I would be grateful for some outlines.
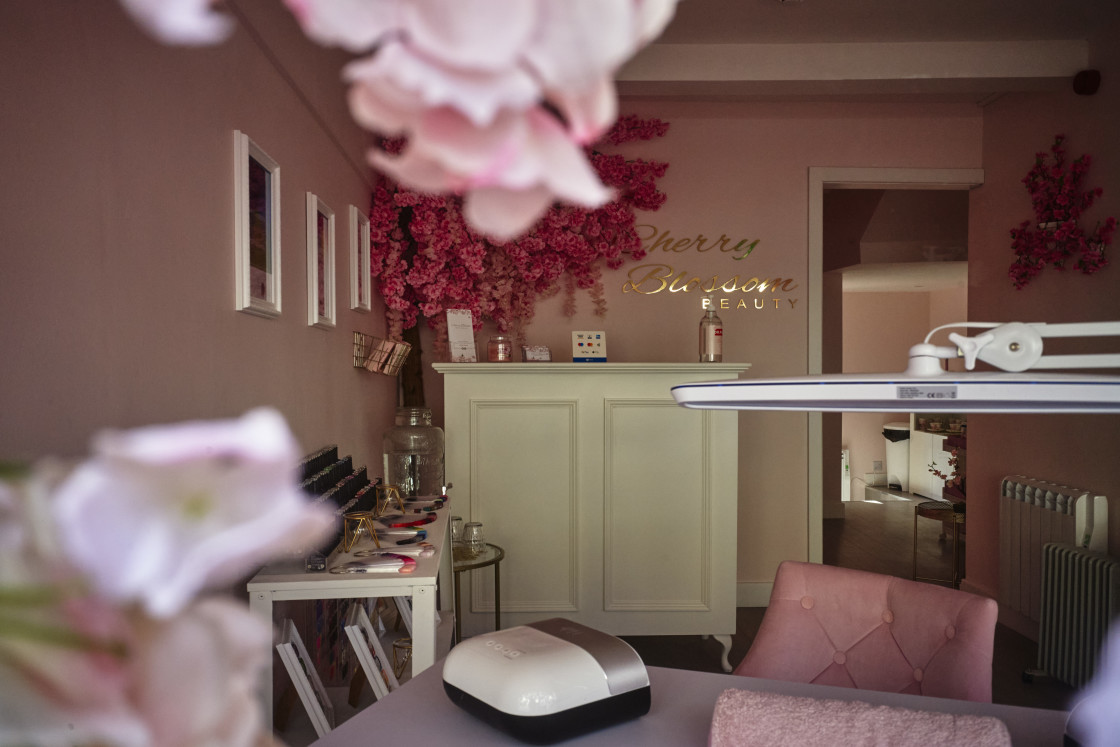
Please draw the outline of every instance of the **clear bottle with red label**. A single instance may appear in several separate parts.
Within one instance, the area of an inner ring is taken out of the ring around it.
[[[722,362],[723,356],[723,328],[722,321],[715,313],[714,303],[711,296],[706,296],[704,300],[705,315],[701,319],[699,327],[699,362]]]

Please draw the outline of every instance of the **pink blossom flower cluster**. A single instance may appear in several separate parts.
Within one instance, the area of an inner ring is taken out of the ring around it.
[[[348,104],[357,123],[381,136],[406,136],[409,144],[397,157],[375,149],[368,156],[375,168],[416,191],[461,194],[463,218],[474,230],[504,242],[525,233],[556,200],[590,209],[610,201],[611,196],[588,162],[582,147],[601,138],[617,117],[617,100],[613,79],[616,69],[664,28],[674,13],[675,0],[285,0],[311,39],[369,55],[346,66],[343,76],[352,84]]]
[[[955,448],[950,451],[950,457],[948,461],[948,465],[950,469],[949,473],[942,472],[932,462],[928,466],[929,472],[939,479],[945,481],[946,485],[952,487],[959,487],[963,488],[964,482],[964,477],[961,471],[961,466],[962,456],[959,450]]]
[[[317,546],[332,530],[331,511],[312,505],[296,483],[297,446],[278,412],[262,408],[233,421],[158,426],[103,434],[95,441],[95,454],[72,470],[45,463],[22,474],[0,474],[0,743],[29,745],[108,744],[130,747],[213,744],[250,747],[271,742],[271,727],[263,721],[256,688],[271,651],[272,629],[243,603],[211,593],[289,550]]]
[[[672,18],[678,0],[284,0],[307,36],[318,43],[368,55],[349,63],[342,73],[351,86],[348,96],[351,114],[358,124],[382,137],[407,136],[407,148],[395,155],[374,148],[367,156],[375,168],[416,191],[461,195],[463,218],[475,231],[505,242],[526,232],[556,200],[591,210],[612,200],[611,190],[597,179],[583,149],[608,130],[618,115],[614,73],[630,57],[659,34]],[[155,37],[170,44],[212,44],[224,40],[233,30],[233,17],[216,10],[214,0],[120,0],[124,8]]]
[[[1063,271],[1068,260],[1076,256],[1076,267],[1086,274],[1092,274],[1108,265],[1105,249],[1112,239],[1116,226],[1115,218],[1109,216],[1088,233],[1080,225],[1080,217],[1103,193],[1101,188],[1083,189],[1082,185],[1092,160],[1088,153],[1076,159],[1066,168],[1065,136],[1057,135],[1049,153],[1038,152],[1034,166],[1021,181],[1026,185],[1036,217],[1035,221],[1024,221],[1016,228],[1011,229],[1012,249],[1017,257],[1007,272],[1017,290],[1021,289],[1048,265]]]
[[[372,275],[387,307],[388,336],[398,340],[403,330],[415,326],[422,316],[442,341],[448,308],[469,308],[477,331],[488,318],[502,332],[520,337],[522,328],[532,320],[536,300],[566,291],[565,313],[574,314],[574,291],[587,290],[597,314],[605,314],[606,306],[601,279],[602,264],[614,268],[645,255],[635,229],[634,210],[656,211],[667,199],[655,183],[667,170],[667,163],[627,158],[589,148],[586,154],[601,181],[613,189],[614,199],[597,209],[555,204],[530,232],[512,241],[498,244],[473,229],[464,218],[463,201],[456,196],[419,193],[383,177],[376,186],[370,216]],[[615,144],[664,135],[668,126],[665,122],[625,117],[602,141]],[[384,145],[390,151],[400,147],[396,141]]]
[[[668,123],[655,118],[644,119],[632,114],[620,116],[604,137],[603,142],[615,145],[636,140],[650,140],[665,135],[668,130]]]

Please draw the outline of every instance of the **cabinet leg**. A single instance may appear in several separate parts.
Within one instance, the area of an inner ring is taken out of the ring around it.
[[[913,543],[912,579],[917,581],[917,566],[918,544],[918,538],[917,517],[918,519],[917,505],[915,505],[914,512]]]
[[[258,694],[261,702],[263,722],[270,733],[274,729],[273,696],[273,656],[276,650],[270,645],[267,654],[267,665],[261,673],[258,689]],[[260,616],[269,626],[273,626],[273,605],[271,593],[262,592],[254,592],[250,594],[249,603],[251,612]]]
[[[732,646],[732,635],[717,635],[712,636],[722,645],[721,665],[724,672],[730,673],[732,670],[729,660],[729,656]]]
[[[495,590],[494,594],[495,616],[495,631],[501,630],[501,603],[500,580],[500,561],[494,564],[494,582]]]

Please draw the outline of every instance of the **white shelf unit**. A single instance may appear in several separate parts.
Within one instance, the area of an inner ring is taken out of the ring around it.
[[[952,470],[948,463],[951,454],[943,449],[943,441],[949,433],[934,433],[917,430],[912,421],[910,436],[910,483],[909,492],[935,500],[943,500],[942,493],[945,481],[930,472],[931,463],[944,474],[949,474]]]
[[[290,600],[389,598],[396,597],[411,598],[413,619],[412,633],[413,647],[411,671],[417,673],[432,665],[448,651],[453,627],[452,582],[450,554],[442,552],[448,538],[448,514],[455,509],[454,501],[436,513],[436,521],[424,527],[428,530],[427,540],[437,548],[434,556],[418,559],[416,569],[410,573],[333,574],[328,572],[307,572],[301,559],[295,558],[271,564],[260,571],[247,584],[251,611],[274,623],[274,603]],[[273,724],[273,673],[270,665],[261,677],[260,693],[266,724]],[[352,559],[352,552],[365,548],[360,544],[355,546],[350,554],[333,553],[327,565]],[[437,593],[440,613],[437,620]],[[346,709],[337,709],[335,713],[346,713]],[[409,635],[403,629],[400,635]]]

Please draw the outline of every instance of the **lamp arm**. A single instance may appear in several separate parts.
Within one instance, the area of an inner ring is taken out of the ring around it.
[[[1042,338],[1047,337],[1077,337],[1120,336],[1120,321],[1051,324],[1043,323],[956,323],[937,327],[928,334],[925,343],[913,346],[910,352],[911,359],[907,372],[916,375],[934,375],[941,372],[939,359],[965,357],[966,369],[972,370],[977,359],[1005,371],[1020,372],[1032,369],[1107,368],[1120,367],[1120,354],[1054,355],[1044,357]],[[930,345],[929,340],[935,332],[951,327],[985,328],[989,331],[975,337],[970,337],[950,332],[949,339],[958,347],[954,349]]]

